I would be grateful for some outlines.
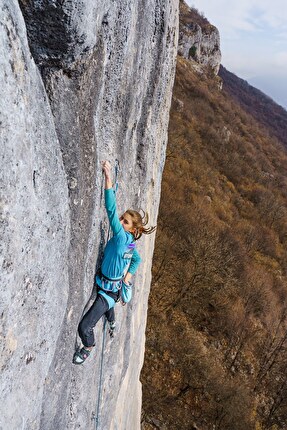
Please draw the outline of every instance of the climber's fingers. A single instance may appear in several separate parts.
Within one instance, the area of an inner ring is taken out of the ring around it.
[[[111,169],[111,165],[109,161],[105,160],[106,161],[102,161],[102,168],[104,172],[106,175],[110,173]]]

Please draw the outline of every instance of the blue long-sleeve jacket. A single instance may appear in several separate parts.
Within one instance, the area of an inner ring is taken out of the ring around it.
[[[120,222],[116,206],[116,202],[114,190],[112,189],[105,189],[105,205],[109,221],[113,236],[108,242],[105,248],[101,269],[102,274],[107,278],[117,281],[117,280],[121,279],[127,270],[134,275],[141,261],[141,258],[138,253],[133,247],[134,237],[130,232],[126,232]],[[117,291],[118,287],[116,282],[105,282],[105,290]],[[102,281],[98,275],[97,278],[97,284],[102,288]]]
[[[105,204],[108,217],[113,236],[108,242],[105,249],[101,269],[104,276],[113,279],[118,279],[122,277],[125,269],[130,262],[129,272],[134,274],[136,271],[141,259],[137,251],[134,249],[132,254],[129,246],[134,240],[133,236],[130,232],[126,232],[119,220],[119,217],[117,212],[115,194],[113,189],[105,189]]]

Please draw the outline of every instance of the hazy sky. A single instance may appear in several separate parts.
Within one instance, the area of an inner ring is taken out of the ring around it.
[[[287,108],[287,0],[191,0],[187,0],[188,4],[198,9],[211,23],[217,27],[220,33],[222,58],[222,64],[229,70],[269,95],[277,102]]]

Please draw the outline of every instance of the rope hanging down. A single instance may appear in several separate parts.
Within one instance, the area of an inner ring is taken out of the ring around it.
[[[100,409],[102,393],[102,388],[103,382],[102,384],[103,371],[104,351],[105,347],[106,331],[106,323],[107,321],[105,317],[104,318],[103,329],[102,348],[100,363],[100,369],[99,384],[98,395],[97,410],[95,415],[94,413],[95,425],[95,430],[99,430],[100,414]]]

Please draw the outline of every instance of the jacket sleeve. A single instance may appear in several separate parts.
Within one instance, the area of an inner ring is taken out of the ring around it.
[[[119,235],[119,236],[123,236],[123,239],[125,239],[125,232],[119,220],[118,213],[117,214],[116,200],[114,191],[111,187],[110,189],[105,189],[105,204],[106,210],[111,228],[114,235],[114,236]]]
[[[133,275],[134,275],[139,265],[142,260],[139,254],[135,248],[132,256],[130,265],[128,271],[130,273]]]

